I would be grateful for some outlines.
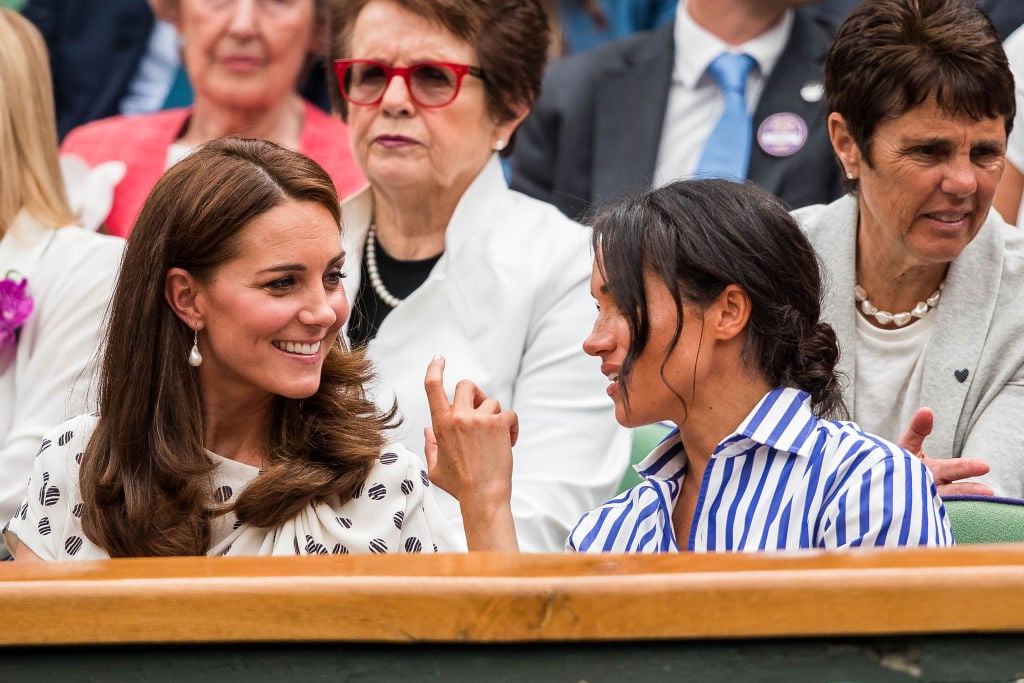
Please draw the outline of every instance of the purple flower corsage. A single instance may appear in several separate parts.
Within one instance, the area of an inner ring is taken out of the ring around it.
[[[14,346],[17,342],[18,332],[33,310],[33,298],[26,293],[27,285],[27,279],[22,277],[19,283],[12,276],[13,271],[7,273],[6,279],[0,280],[0,350],[9,345]]]

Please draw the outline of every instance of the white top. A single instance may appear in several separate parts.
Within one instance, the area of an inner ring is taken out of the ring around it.
[[[8,520],[23,497],[33,458],[45,433],[71,416],[92,408],[95,397],[88,392],[96,369],[104,317],[118,271],[124,240],[69,227],[52,230],[43,227],[22,211],[0,241],[0,277],[28,278],[27,293],[34,298],[34,310],[21,328],[16,346],[0,349],[0,519]]]
[[[447,227],[445,251],[424,283],[387,315],[367,350],[380,380],[372,392],[380,405],[390,407],[396,397],[404,421],[396,437],[421,455],[424,428],[431,424],[423,382],[428,363],[436,353],[446,357],[445,386],[450,398],[459,379],[469,379],[519,415],[520,435],[514,450],[512,505],[520,547],[526,552],[561,551],[567,534],[579,515],[613,495],[629,460],[629,433],[617,425],[598,359],[587,356],[581,349],[597,315],[589,291],[591,256],[588,230],[565,217],[557,208],[508,189],[496,154],[462,196]],[[373,194],[367,189],[342,203],[348,294],[351,302],[358,292],[366,234],[373,211]],[[459,503],[445,493],[438,500],[446,514],[461,528]]]
[[[925,372],[925,354],[934,326],[936,308],[932,308],[924,317],[902,328],[882,329],[874,326],[857,312],[856,319],[857,342],[854,348],[857,380],[857,389],[852,409],[858,423],[863,430],[893,442],[897,442],[915,414],[922,406],[922,383]]]
[[[1016,104],[1016,113],[1014,126],[1007,143],[1007,159],[1020,171],[1024,174],[1024,26],[1013,32],[1004,43],[1004,47],[1015,82]],[[1024,201],[1022,201],[1019,214],[1015,221],[1018,226],[1024,225]],[[1011,221],[1016,217],[1008,216],[1006,220]]]
[[[711,62],[723,52],[745,53],[754,58],[757,66],[748,72],[746,94],[749,111],[755,109],[765,83],[786,46],[794,21],[792,10],[788,10],[774,27],[753,39],[738,46],[731,46],[696,23],[690,15],[686,2],[680,2],[677,8],[674,30],[675,60],[654,177],[654,187],[692,175],[698,164],[704,144],[722,113],[724,106],[724,97],[720,87],[707,70]]]
[[[273,530],[240,523],[233,513],[226,513],[212,523],[209,556],[247,556],[456,551],[464,549],[448,528],[434,500],[432,487],[416,457],[398,443],[387,446],[354,498],[343,504],[337,500],[311,504],[298,516]],[[9,547],[15,547],[11,534],[44,560],[84,560],[110,557],[87,537],[81,527],[82,506],[79,485],[79,462],[99,418],[94,414],[75,417],[49,433],[34,464],[27,495],[5,531]],[[216,465],[211,481],[216,502],[230,502],[260,473],[258,468],[208,453]]]

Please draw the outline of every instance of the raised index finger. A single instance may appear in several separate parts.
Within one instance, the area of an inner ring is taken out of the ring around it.
[[[424,384],[429,408],[432,415],[448,409],[451,405],[445,393],[443,383],[443,373],[445,365],[445,360],[443,356],[437,355],[428,364]]]

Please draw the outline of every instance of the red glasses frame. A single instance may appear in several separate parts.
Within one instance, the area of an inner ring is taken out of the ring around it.
[[[359,106],[373,106],[380,103],[393,77],[398,76],[402,77],[406,85],[407,92],[414,103],[423,108],[440,108],[448,105],[457,97],[464,77],[468,74],[486,81],[484,71],[478,67],[464,64],[445,62],[420,62],[404,67],[391,66],[374,60],[358,59],[339,59],[332,62],[341,93],[347,102]],[[419,68],[447,68],[455,74],[456,79],[452,94],[448,100],[438,103],[425,103],[416,96],[410,77]],[[361,64],[378,67],[383,71],[386,78],[385,83],[378,97],[371,101],[359,101],[352,99],[346,88],[345,76],[350,67]]]

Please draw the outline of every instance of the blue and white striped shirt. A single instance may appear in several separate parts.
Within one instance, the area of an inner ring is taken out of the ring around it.
[[[779,387],[765,395],[736,431],[717,446],[704,473],[687,547],[696,551],[754,551],[805,548],[831,549],[860,546],[944,546],[954,544],[949,522],[930,473],[919,459],[891,443],[862,431],[853,423],[821,420],[811,412],[808,393]],[[637,467],[645,481],[581,518],[565,543],[568,550],[584,552],[664,552],[680,550],[672,525],[672,516],[688,461],[676,429]]]

